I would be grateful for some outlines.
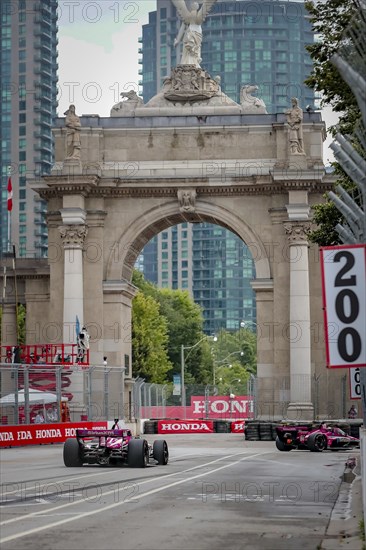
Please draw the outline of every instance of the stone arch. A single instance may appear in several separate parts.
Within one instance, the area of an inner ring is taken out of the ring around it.
[[[107,265],[105,277],[106,280],[131,280],[134,264],[143,247],[156,235],[167,228],[185,222],[201,223],[206,222],[222,226],[234,233],[248,246],[254,261],[257,279],[271,279],[271,268],[266,249],[260,237],[241,217],[224,207],[204,201],[198,200],[196,203],[195,212],[180,212],[176,201],[167,203],[146,211],[144,215],[131,224],[127,230],[121,235],[119,240],[112,249]]]

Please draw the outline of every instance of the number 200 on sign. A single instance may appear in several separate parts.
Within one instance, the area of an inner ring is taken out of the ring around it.
[[[324,316],[326,344],[327,366],[333,368],[366,366],[366,354],[365,350],[366,338],[366,288],[365,245],[350,245],[348,246],[325,247],[321,249],[321,258],[323,293]]]

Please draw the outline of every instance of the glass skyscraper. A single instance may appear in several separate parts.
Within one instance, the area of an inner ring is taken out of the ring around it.
[[[1,253],[7,250],[9,241],[15,244],[18,256],[44,257],[47,255],[47,230],[45,218],[46,208],[45,202],[27,186],[27,179],[50,172],[53,160],[53,150],[51,130],[57,107],[57,43],[57,0],[1,0],[1,24],[0,28],[1,54],[0,75],[2,96],[0,106],[1,166],[1,221],[0,225]],[[11,236],[8,235],[7,220],[7,182],[10,169],[13,192],[13,209],[11,215]]]
[[[265,1],[255,2],[245,0],[217,1],[203,25],[202,65],[213,77],[220,76],[223,91],[235,101],[240,102],[240,87],[246,84],[256,84],[269,113],[283,112],[289,108],[291,97],[296,96],[303,107],[308,105],[315,107],[314,92],[302,83],[310,72],[312,63],[304,47],[315,39],[302,2]],[[253,327],[256,319],[255,295],[249,283],[255,276],[254,263],[247,247],[238,237],[226,229],[207,223],[196,224],[182,224],[161,233],[146,245],[143,251],[143,270],[145,277],[161,287],[188,289],[197,304],[203,307],[205,333],[212,334],[220,329],[238,330],[242,321]],[[170,0],[157,0],[157,10],[149,14],[149,23],[143,26],[140,53],[142,95],[145,103],[158,92],[164,79],[180,60],[180,50],[173,47],[174,39],[181,23],[174,6]]]

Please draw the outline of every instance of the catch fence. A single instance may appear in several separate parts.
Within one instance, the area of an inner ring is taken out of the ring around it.
[[[106,366],[88,366],[76,364],[16,364],[0,363],[0,424],[7,425],[58,422],[77,422],[81,420],[109,420],[115,418],[122,418],[129,419],[134,415],[134,404],[128,401],[129,391],[126,395],[125,369],[120,367]]]

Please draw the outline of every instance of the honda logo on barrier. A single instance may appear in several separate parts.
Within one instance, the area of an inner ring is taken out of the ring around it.
[[[206,423],[187,423],[181,424],[176,423],[172,424],[162,424],[162,429],[167,430],[181,431],[192,430],[202,430],[209,431],[209,428]]]
[[[233,413],[247,414],[249,412],[253,412],[253,399],[233,399],[223,398],[219,399],[210,397],[208,405],[210,412],[218,414]],[[197,414],[205,412],[205,407],[206,405],[205,400],[199,399],[192,397],[193,410],[193,414]]]
[[[178,432],[193,433],[213,433],[213,422],[211,421],[202,422],[192,421],[178,421],[174,422],[158,421],[158,433],[174,433]]]

